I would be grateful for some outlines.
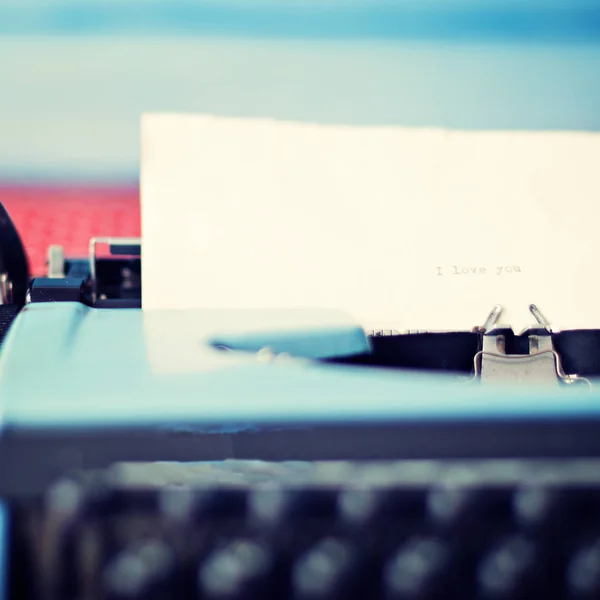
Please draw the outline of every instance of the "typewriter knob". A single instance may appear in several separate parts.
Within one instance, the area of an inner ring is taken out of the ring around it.
[[[389,600],[425,600],[441,598],[454,598],[452,581],[453,569],[450,559],[451,553],[444,543],[432,538],[414,538],[401,547],[384,569],[384,599]]]
[[[590,600],[600,597],[600,542],[595,542],[597,543],[578,552],[571,561],[567,569],[567,584],[572,598],[579,600]]]
[[[266,596],[273,564],[270,552],[260,544],[247,540],[239,539],[231,542],[213,553],[201,564],[198,578],[199,596],[206,600],[252,600]]]
[[[477,575],[481,598],[487,600],[514,600],[544,597],[543,590],[538,588],[542,585],[544,572],[539,567],[536,549],[531,541],[518,535],[510,538],[489,553],[480,564]]]
[[[346,543],[329,537],[319,543],[311,549],[297,561],[292,574],[293,600],[350,600],[364,597],[357,585],[359,575],[356,568],[353,551]]]
[[[106,600],[160,600],[171,597],[171,587],[175,564],[175,558],[173,552],[166,545],[159,541],[148,540],[138,545],[126,549],[115,557],[107,566],[104,579]]]
[[[30,275],[27,257],[20,237],[7,211],[0,201],[0,304],[14,304],[21,306],[25,303]]]

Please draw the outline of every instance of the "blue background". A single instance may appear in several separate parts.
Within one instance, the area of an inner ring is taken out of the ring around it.
[[[119,1],[0,1],[0,181],[51,180],[136,181],[139,161],[139,117],[143,111],[189,111],[242,116],[261,116],[330,123],[438,126],[470,129],[563,129],[600,130],[600,3],[580,0],[518,1],[367,0],[209,1],[123,0]]]

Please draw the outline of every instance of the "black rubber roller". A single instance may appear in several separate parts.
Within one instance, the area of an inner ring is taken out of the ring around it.
[[[13,304],[21,308],[25,303],[30,277],[29,266],[23,243],[4,205],[0,201],[0,277],[5,277],[9,284],[10,295],[6,304]]]

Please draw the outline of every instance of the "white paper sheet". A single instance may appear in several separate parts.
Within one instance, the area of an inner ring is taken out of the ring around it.
[[[600,254],[600,134],[580,132],[471,132],[425,129],[332,126],[253,119],[220,118],[206,115],[151,114],[143,116],[141,186],[143,253],[143,309],[236,308],[317,308],[345,310],[367,328],[462,330],[481,324],[494,304],[505,307],[501,320],[518,329],[533,322],[527,306],[534,303],[559,328],[600,327],[599,298]]]

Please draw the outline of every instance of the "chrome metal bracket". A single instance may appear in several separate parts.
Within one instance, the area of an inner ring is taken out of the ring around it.
[[[476,363],[476,373],[478,368],[481,381],[486,382],[531,383],[546,383],[559,384],[558,367],[560,359],[554,348],[550,335],[529,335],[529,354],[505,354],[505,336],[500,333],[491,332],[483,336],[483,349],[478,353],[480,362]]]
[[[527,334],[529,343],[529,352],[525,354],[506,354],[506,330],[511,327],[495,324],[502,311],[501,306],[494,306],[485,323],[479,330],[483,335],[482,349],[474,356],[474,375],[483,382],[514,383],[525,383],[558,385],[562,383],[571,384],[578,381],[586,383],[591,387],[590,381],[577,375],[569,375],[564,372],[560,355],[554,348],[552,337],[553,328],[535,304],[528,306],[537,323],[523,331],[521,335]]]
[[[95,237],[90,239],[89,246],[89,267],[91,286],[92,300],[96,301],[97,267],[97,244],[103,244],[108,245],[111,250],[111,254],[128,255],[133,256],[138,255],[138,252],[141,247],[141,238],[100,237]]]

